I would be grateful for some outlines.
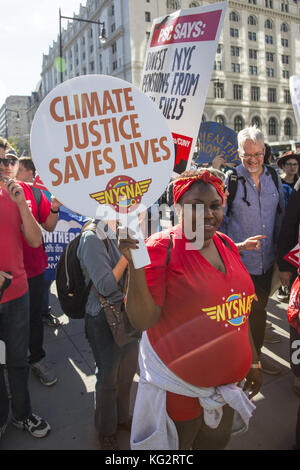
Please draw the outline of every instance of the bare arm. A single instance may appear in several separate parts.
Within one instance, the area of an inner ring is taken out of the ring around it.
[[[53,232],[56,226],[58,220],[59,212],[59,208],[62,204],[54,197],[52,197],[51,208],[52,210],[56,212],[57,213],[50,212],[46,220],[42,225],[42,226],[45,230],[49,232]]]
[[[29,246],[36,248],[40,246],[42,242],[42,235],[41,230],[38,224],[30,211],[25,199],[24,193],[22,187],[18,184],[12,179],[11,179],[6,183],[6,187],[9,193],[11,200],[17,204],[22,220],[22,224],[21,229],[25,239]]]
[[[119,242],[119,248],[123,255],[128,260],[129,276],[126,300],[126,310],[130,321],[135,328],[141,331],[148,329],[156,323],[161,313],[161,308],[155,304],[147,285],[145,272],[145,268],[135,269],[134,267],[130,251],[130,249],[136,249],[138,242],[132,238],[122,239]]]

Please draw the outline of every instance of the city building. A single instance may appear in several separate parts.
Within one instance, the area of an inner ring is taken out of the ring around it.
[[[234,0],[228,2],[228,8],[221,35],[210,85],[202,119],[220,122],[237,131],[247,125],[255,123],[260,127],[271,145],[278,152],[300,145],[300,133],[295,120],[289,92],[289,77],[295,74],[300,76],[300,2],[296,0]],[[61,81],[60,70],[63,65],[63,80],[85,74],[102,73],[121,78],[139,86],[147,44],[151,29],[153,19],[166,15],[178,9],[217,3],[216,0],[203,1],[177,0],[88,0],[84,6],[80,4],[79,12],[73,16],[86,20],[104,22],[107,40],[105,46],[99,41],[100,26],[83,21],[68,21],[62,33],[63,62],[58,61],[59,53],[59,37],[51,46],[48,54],[43,56],[41,91],[42,98]],[[65,15],[71,13],[63,11]]]
[[[30,155],[29,137],[30,131],[30,127],[27,114],[30,98],[29,96],[17,96],[13,95],[6,98],[5,102],[0,109],[0,135],[10,140],[10,142],[19,150],[19,154]]]

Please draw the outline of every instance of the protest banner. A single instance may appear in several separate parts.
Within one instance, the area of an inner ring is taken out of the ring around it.
[[[288,253],[284,256],[284,259],[289,262],[293,265],[298,269],[300,269],[300,241],[299,239],[299,243]]]
[[[217,4],[178,11],[166,16],[154,20],[145,59],[141,85],[142,91],[154,101],[168,121],[176,147],[176,159],[174,169],[175,173],[180,173],[190,166],[197,138],[208,89],[219,38],[222,27],[227,6],[227,1]]]
[[[237,133],[231,129],[219,123],[207,121],[201,124],[198,137],[199,141],[199,150],[196,163],[211,163],[214,158],[219,155],[223,157],[226,162],[235,164],[240,163],[237,150],[238,146],[237,141]]]
[[[67,244],[80,234],[83,225],[87,222],[88,218],[74,213],[65,207],[61,205],[58,221],[55,229],[53,232],[49,232],[43,229],[42,231],[44,244],[44,248],[48,258],[48,265],[45,272],[45,280],[51,281],[55,279],[56,269],[57,263]]]
[[[290,77],[289,82],[291,99],[297,124],[298,124],[298,128],[300,129],[300,78],[294,75]]]
[[[57,86],[44,98],[35,115],[31,130],[31,144],[32,156],[39,175],[46,187],[57,199],[74,212],[93,218],[118,219],[125,225],[129,225],[128,220],[135,221],[139,212],[152,205],[160,196],[169,182],[174,164],[174,146],[172,136],[166,120],[152,101],[133,85],[120,79],[103,75],[86,75],[74,78]],[[145,247],[140,243],[141,249],[146,256]],[[135,250],[136,258],[140,250]]]

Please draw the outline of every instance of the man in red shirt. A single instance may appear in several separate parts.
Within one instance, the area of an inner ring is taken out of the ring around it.
[[[30,328],[29,351],[30,351],[29,362],[32,370],[39,378],[42,384],[46,386],[54,385],[57,381],[57,377],[45,360],[46,353],[43,348],[43,335],[42,306],[44,283],[44,272],[47,266],[47,256],[42,244],[37,248],[30,247],[22,236],[24,265],[27,275],[29,287],[30,301]],[[41,199],[38,208],[31,186],[23,182],[19,182],[24,192],[26,202],[35,219],[40,223],[45,230],[50,231],[54,231],[58,218],[60,203],[53,197],[51,204],[41,190]],[[5,158],[9,159],[14,163],[7,166],[3,165],[2,174],[7,178],[15,178],[18,172],[19,164],[17,156],[9,151],[5,153]]]
[[[4,154],[4,149],[0,146],[0,222],[2,229],[0,233],[0,291],[1,295],[0,302],[0,343],[5,345],[5,357],[0,357],[0,440],[6,428],[9,412],[9,399],[4,374],[5,370],[4,365],[5,364],[10,387],[12,411],[13,415],[12,424],[18,428],[27,430],[32,436],[40,438],[46,436],[50,430],[49,424],[43,419],[32,413],[28,385],[28,366],[27,355],[29,335],[29,303],[27,278],[23,262],[21,233],[29,246],[37,248],[42,242],[41,230],[30,212],[21,186],[17,184],[14,180],[3,178],[3,169],[14,165],[12,158],[7,159]],[[10,285],[4,290],[4,283],[8,278]]]

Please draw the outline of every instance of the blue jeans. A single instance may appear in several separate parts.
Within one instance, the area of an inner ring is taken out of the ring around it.
[[[28,382],[29,368],[27,358],[27,354],[29,342],[29,292],[16,299],[0,304],[0,339],[6,344],[6,365],[9,383],[12,399],[12,411],[15,419],[20,421],[31,415],[31,407],[28,386]],[[9,403],[7,390],[4,378],[4,365],[0,365],[0,426],[6,423],[9,413]]]
[[[42,308],[41,310],[43,315],[47,314],[51,309],[50,303],[49,300],[49,295],[50,289],[52,282],[52,280],[48,280],[44,279],[43,293]]]
[[[44,288],[44,272],[42,274],[28,279],[30,299],[30,325],[29,348],[30,354],[29,359],[29,363],[32,364],[38,362],[45,357],[46,353],[43,349],[44,329],[42,318],[42,307]]]
[[[102,309],[96,317],[86,315],[86,332],[94,357],[96,365],[96,376],[97,380],[95,394],[95,425],[98,431],[107,436],[114,434],[117,430],[118,423],[123,423],[128,421],[130,417],[129,413],[130,393],[133,378],[137,368],[138,346],[138,340],[134,341],[120,348],[115,343]]]

